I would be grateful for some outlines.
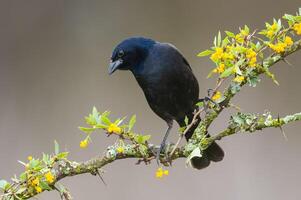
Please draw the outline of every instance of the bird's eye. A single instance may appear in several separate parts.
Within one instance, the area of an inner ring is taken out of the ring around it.
[[[121,49],[118,53],[118,57],[120,58],[124,56],[124,51],[122,50]]]

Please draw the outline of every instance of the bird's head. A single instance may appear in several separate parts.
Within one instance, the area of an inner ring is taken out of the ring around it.
[[[142,63],[148,54],[149,51],[156,42],[154,40],[146,38],[140,37],[133,37],[124,40],[119,44],[116,46],[112,54],[109,69],[109,74],[110,74],[114,73],[117,69],[122,70],[129,70],[134,71],[138,69],[140,64]]]

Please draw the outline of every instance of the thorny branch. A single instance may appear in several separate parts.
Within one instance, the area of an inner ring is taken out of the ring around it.
[[[129,133],[119,134],[121,141],[125,139],[133,143],[127,144],[122,143],[122,152],[117,145],[109,146],[104,154],[85,162],[77,162],[68,160],[66,152],[60,152],[56,149],[56,154],[52,157],[43,156],[43,161],[47,164],[46,171],[40,171],[36,174],[26,174],[25,180],[14,179],[12,185],[0,180],[0,188],[4,189],[0,199],[4,200],[27,199],[31,198],[43,191],[58,190],[62,199],[71,199],[70,192],[58,182],[64,178],[87,173],[101,176],[99,171],[105,166],[117,160],[131,158],[139,159],[138,163],[143,161],[147,164],[155,157],[154,153],[159,147],[148,143],[146,138],[140,138],[141,142],[137,142],[135,136]],[[232,80],[229,85],[222,94],[224,98],[220,101],[218,106],[212,104],[207,111],[204,106],[196,112],[192,120],[183,131],[175,145],[172,145],[164,150],[166,151],[160,155],[160,160],[163,165],[168,165],[171,160],[189,157],[194,150],[199,148],[201,152],[210,146],[213,141],[241,132],[246,132],[250,133],[270,127],[279,128],[289,123],[301,120],[301,113],[297,113],[281,117],[273,118],[270,113],[265,113],[260,115],[249,113],[237,113],[230,118],[227,128],[221,132],[208,137],[208,128],[219,115],[222,111],[231,106],[231,100],[240,90],[240,88],[248,83],[247,79],[243,79],[239,84],[234,85]],[[290,45],[285,51],[272,54],[258,63],[254,72],[253,76],[258,76],[264,73],[274,79],[273,75],[267,70],[272,66],[280,61],[284,61],[287,56],[301,49],[301,40],[297,40]],[[193,136],[184,146],[179,147],[179,143],[183,137],[195,124],[199,124]],[[217,93],[226,78],[220,77],[212,93],[214,95]],[[290,16],[285,16],[289,20],[300,20],[300,26],[295,29],[301,36],[301,10],[299,15],[294,18]],[[281,46],[273,45],[274,38],[270,37],[270,48],[276,51],[280,51]],[[247,44],[252,37],[264,42],[262,39],[254,35],[255,32],[246,36]],[[269,36],[269,31],[274,29],[275,21],[273,25],[268,25],[267,32],[263,33]],[[279,31],[276,36],[282,37],[289,29]],[[258,50],[258,54],[269,46],[267,44]],[[87,128],[87,132],[93,131],[100,127]],[[38,188],[39,180],[44,188]],[[112,128],[119,133],[118,126]],[[36,182],[36,176],[41,177]],[[123,121],[120,119],[117,125]],[[169,155],[168,159],[163,155]],[[48,176],[44,176],[47,171]],[[45,180],[49,183],[45,185]],[[235,61],[239,63],[240,59]],[[81,145],[87,145],[86,142]],[[242,30],[240,34],[244,34]],[[204,112],[205,114],[201,117]]]

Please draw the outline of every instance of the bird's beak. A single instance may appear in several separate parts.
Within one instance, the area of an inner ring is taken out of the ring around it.
[[[113,74],[123,62],[121,59],[119,59],[113,62],[112,60],[110,63],[108,71],[109,71],[109,75]]]

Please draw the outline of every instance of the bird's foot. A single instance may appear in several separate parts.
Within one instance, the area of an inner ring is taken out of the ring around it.
[[[163,143],[161,143],[159,148],[157,152],[156,153],[156,160],[158,167],[160,164],[160,156],[161,152],[164,148],[165,144]]]
[[[210,108],[209,104],[207,103],[210,102],[216,106],[218,108],[221,106],[209,97],[207,96],[206,96],[203,98],[199,99],[199,102],[203,102],[203,106],[206,113],[209,107]]]
[[[156,154],[156,161],[158,165],[160,165],[160,161],[163,165],[167,166],[171,166],[172,164],[172,160],[170,156],[169,155],[169,150],[171,146],[170,144],[163,144],[163,145],[161,144],[159,149]],[[160,156],[163,151],[164,152],[164,156],[161,160],[160,157]]]

